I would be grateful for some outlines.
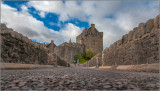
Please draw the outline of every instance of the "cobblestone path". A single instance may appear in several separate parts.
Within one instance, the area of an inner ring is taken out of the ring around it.
[[[159,73],[151,73],[137,72],[119,71],[115,71],[111,70],[109,71],[97,69],[74,68],[66,68],[60,67],[62,68],[47,68],[23,70],[2,70],[1,73],[1,89],[4,90],[53,90],[102,90],[136,90],[134,91],[143,90],[158,90],[159,88]]]

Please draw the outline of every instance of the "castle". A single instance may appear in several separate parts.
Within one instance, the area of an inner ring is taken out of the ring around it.
[[[98,53],[102,52],[103,48],[103,32],[99,32],[95,27],[95,24],[91,24],[91,26],[88,30],[85,28],[82,33],[78,36],[76,38],[76,43],[80,44],[84,44],[85,46],[86,51],[88,49],[92,49],[93,52]]]
[[[95,27],[95,24],[91,24],[91,26],[87,31],[87,28],[85,28],[81,34],[76,37],[76,43],[69,41],[69,43],[66,42],[58,46],[55,46],[55,44],[53,44],[53,40],[48,46],[48,48],[50,48],[52,52],[53,50],[55,54],[63,60],[67,61],[69,63],[73,62],[74,58],[74,55],[79,54],[80,54],[84,53],[87,49],[91,49],[93,52],[98,53],[102,52],[103,48],[103,32],[99,32]]]
[[[57,66],[55,65],[67,66],[74,60],[74,56],[77,54],[83,54],[88,49],[92,49],[92,51],[97,53],[101,53],[103,48],[103,34],[102,32],[98,32],[98,30],[96,29],[94,24],[91,24],[91,26],[88,30],[85,28],[82,33],[78,36],[76,38],[76,43],[72,42],[70,38],[70,40],[68,43],[66,42],[58,46],[57,47],[52,39],[50,44],[47,44],[35,42],[19,33],[10,28],[7,28],[5,24],[1,24],[2,30],[1,34],[2,36],[2,62],[19,63],[24,63],[29,64],[27,63],[36,64],[51,64]]]
[[[35,42],[28,38],[28,37],[21,34],[8,27],[7,28],[5,24],[0,24],[1,28],[1,33],[0,31],[1,37],[1,62],[10,63],[14,63],[35,64],[48,64],[56,66],[58,65],[63,66],[69,66],[69,63],[73,62],[74,56],[75,55],[84,53],[87,49],[91,49],[98,54],[91,58],[88,62],[83,65],[88,67],[98,66],[96,67],[103,65],[103,66],[110,65],[128,65],[145,64],[158,63],[159,59],[159,19],[160,15],[159,14],[156,18],[148,20],[146,23],[141,23],[131,31],[127,34],[123,35],[121,39],[117,41],[110,45],[110,47],[106,48],[102,51],[103,47],[103,34],[102,32],[98,32],[94,24],[91,24],[91,27],[88,29],[85,28],[82,33],[78,36],[76,38],[76,43],[75,43],[70,40],[69,43],[66,42],[58,46],[57,47],[52,40],[50,44],[47,44]]]

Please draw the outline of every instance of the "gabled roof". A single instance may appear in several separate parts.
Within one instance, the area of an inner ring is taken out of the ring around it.
[[[81,34],[76,37],[81,37],[84,36],[82,37],[90,35],[91,36],[100,36],[100,32],[94,27],[94,24],[91,24],[91,27],[89,29],[85,28]]]

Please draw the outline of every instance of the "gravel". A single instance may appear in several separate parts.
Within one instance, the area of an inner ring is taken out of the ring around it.
[[[24,70],[26,69],[3,70],[1,72],[1,89],[4,90],[85,90],[134,90],[136,91],[139,90],[158,90],[159,88],[159,73],[155,73],[135,72],[124,71],[110,70],[91,69],[83,68],[70,68],[62,67],[60,68],[53,68],[33,69]]]

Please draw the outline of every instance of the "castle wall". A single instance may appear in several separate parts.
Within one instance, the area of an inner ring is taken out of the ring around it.
[[[93,66],[98,67],[102,65],[102,53],[99,53],[93,57],[87,62],[82,66],[85,67],[95,67]]]
[[[159,25],[159,17],[158,15],[155,19],[151,19],[149,20],[145,23],[140,23],[138,27],[135,28],[127,34],[122,36],[122,38],[114,43],[110,45],[110,47],[105,49],[102,53],[102,55],[100,58],[102,57],[102,59],[101,61],[103,66],[108,65],[128,65],[145,64],[158,63],[159,61],[159,30],[160,32]],[[97,66],[96,61],[94,61],[93,65],[88,65],[91,66]],[[93,61],[94,58],[89,61]],[[87,62],[86,64],[83,66],[86,66]]]
[[[44,48],[43,45],[40,45],[34,42],[26,37],[25,37],[21,34],[12,30],[12,29],[7,28],[4,24],[1,24],[1,37],[2,41],[0,42],[2,42],[1,47],[2,51],[1,49],[1,54],[2,62],[15,63],[24,63],[31,64],[29,63],[34,64],[47,64],[47,57],[48,57],[47,53],[47,49]]]
[[[49,63],[47,64],[56,66],[58,65],[61,66],[65,66],[70,67],[70,64],[69,64],[65,61],[59,58],[56,54],[52,52],[53,53],[49,53],[48,61],[49,60],[51,60],[47,62]]]
[[[7,63],[16,63],[33,64],[45,64],[58,65],[56,64],[65,66],[64,65],[64,62],[62,62],[63,60],[57,59],[52,55],[54,54],[49,53],[49,50],[51,49],[46,48],[46,45],[41,43],[35,42],[31,40],[19,33],[15,31],[13,31],[13,29],[8,28],[3,24],[1,24],[1,56],[1,61]]]
[[[74,60],[74,56],[77,54],[81,54],[85,52],[84,50],[84,48],[85,50],[84,45],[75,44],[68,46],[69,45],[58,46],[54,48],[54,52],[59,58],[68,62],[69,63],[73,62]]]
[[[92,52],[101,53],[103,49],[103,39],[100,37],[88,37],[87,36],[86,41],[84,41],[86,45],[86,51],[87,49],[91,49],[94,51]]]

